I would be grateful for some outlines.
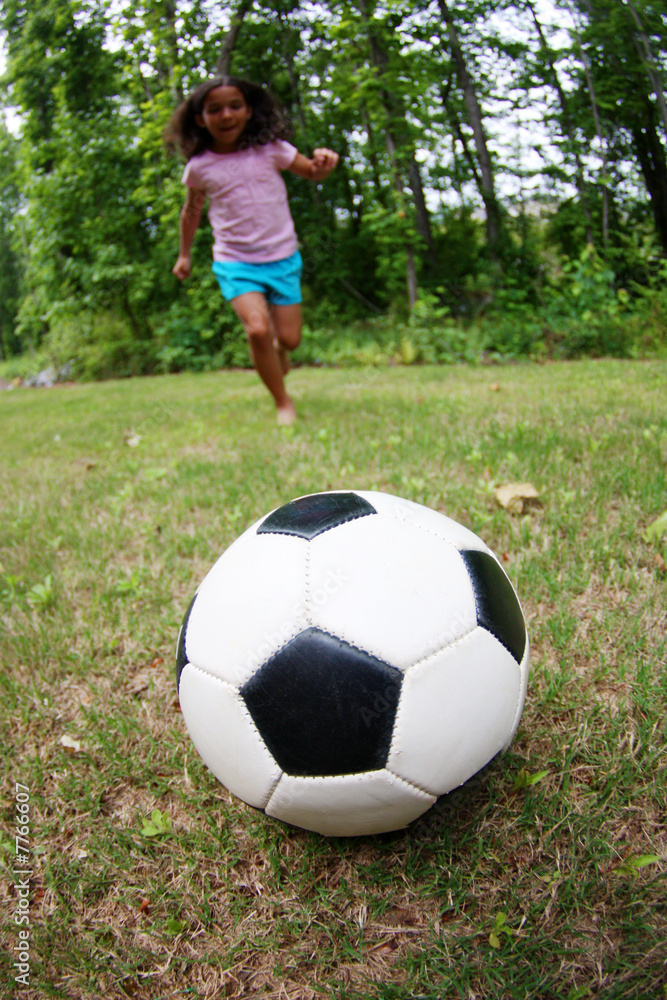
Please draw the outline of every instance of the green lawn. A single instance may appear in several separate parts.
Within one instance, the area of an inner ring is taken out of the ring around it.
[[[297,370],[289,376],[302,419],[287,432],[276,428],[270,400],[253,372],[189,375],[0,393],[2,475],[0,483],[1,716],[5,757],[2,792],[2,981],[13,984],[20,928],[29,930],[30,983],[19,995],[32,998],[310,997],[465,1000],[598,997],[649,1000],[667,996],[667,804],[666,537],[645,538],[646,529],[667,509],[667,362],[589,362],[536,366]],[[513,748],[402,832],[367,838],[330,840],[281,825],[233,799],[201,765],[179,713],[173,664],[178,625],[199,581],[225,547],[257,517],[299,494],[337,488],[380,489],[434,507],[474,529],[502,558],[526,611],[533,653],[527,703]],[[32,871],[26,925],[20,925],[15,850],[17,808],[27,800]],[[542,504],[511,515],[493,500],[497,483],[533,482]],[[155,808],[167,826],[157,837],[141,833]]]

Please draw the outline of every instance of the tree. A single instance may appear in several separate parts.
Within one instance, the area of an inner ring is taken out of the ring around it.
[[[50,0],[40,5],[12,0],[4,8],[3,26],[8,40],[8,77],[13,101],[21,108],[24,125],[17,161],[17,174],[26,202],[21,231],[29,249],[25,259],[23,298],[17,328],[30,342],[37,342],[48,327],[48,315],[68,302],[75,309],[87,300],[109,299],[109,286],[114,287],[122,306],[130,314],[124,296],[125,281],[120,279],[128,267],[127,243],[135,241],[141,230],[138,220],[128,221],[133,176],[127,166],[138,158],[118,96],[121,89],[118,57],[106,49],[103,9],[90,5],[84,17],[72,0]],[[108,267],[114,249],[120,242],[126,246],[118,250],[114,284]]]
[[[231,19],[230,26],[225,36],[216,64],[216,74],[223,76],[231,75],[231,64],[233,52],[244,18],[252,6],[252,0],[241,0],[237,8],[233,13]]]
[[[560,113],[559,117],[563,133],[566,140],[565,157],[573,159],[575,167],[574,176],[579,199],[586,221],[586,239],[589,244],[594,244],[591,210],[580,141],[577,133],[570,99],[566,93],[556,65],[557,54],[553,51],[546,37],[544,29],[532,0],[524,0],[534,24],[539,41],[539,50],[532,65],[542,68],[539,74],[553,87],[557,95]],[[526,75],[529,80],[534,76],[532,68]]]
[[[18,230],[19,210],[21,203],[17,174],[17,165],[18,143],[8,130],[4,122],[0,122],[0,358],[6,358],[19,352],[21,344],[16,334],[16,316],[18,311],[20,292],[20,234]]]
[[[643,8],[642,32],[638,34],[637,19],[628,3],[611,0],[572,0],[573,7],[582,21],[580,32],[582,63],[580,96],[585,87],[591,114],[588,131],[607,138],[607,155],[613,156],[618,162],[626,161],[628,148],[632,151],[647,190],[656,230],[664,251],[667,252],[667,163],[665,153],[665,138],[660,134],[662,86],[656,81],[657,63],[647,61],[642,35],[664,55],[667,50],[667,4],[662,0],[647,1]],[[609,188],[609,179],[603,176],[603,183]],[[602,167],[606,172],[606,158]]]
[[[317,145],[331,146],[343,154],[339,169],[319,188],[285,175],[305,264],[305,294],[324,318],[414,305],[418,295],[438,294],[443,304],[464,312],[507,295],[523,301],[534,288],[536,231],[574,257],[590,242],[605,246],[606,263],[623,277],[624,253],[630,237],[667,246],[667,111],[664,82],[667,53],[667,0],[555,0],[575,25],[563,44],[534,0],[328,0],[316,6],[295,0],[234,0],[232,5],[169,0],[4,0],[0,20],[7,42],[7,101],[20,109],[22,129],[18,142],[0,132],[2,206],[0,210],[0,348],[5,353],[51,336],[59,323],[86,316],[89,329],[101,329],[110,314],[142,357],[212,356],[233,327],[206,272],[185,289],[171,275],[178,216],[182,202],[181,165],[165,156],[161,135],[174,106],[206,76],[230,70],[273,89],[293,123],[294,143],[307,154]],[[546,109],[549,135],[538,143],[544,157],[542,167],[524,166],[523,151],[533,140],[504,141],[524,111],[537,102]],[[209,253],[210,238],[204,226],[197,237],[203,261]],[[546,206],[553,210],[549,227],[530,220]]]
[[[449,45],[459,85],[462,90],[469,123],[472,128],[478,168],[475,172],[486,213],[487,238],[490,256],[497,265],[500,261],[500,245],[502,233],[502,218],[496,190],[494,173],[484,125],[484,116],[462,46],[455,18],[446,0],[438,0],[438,5],[448,33]]]

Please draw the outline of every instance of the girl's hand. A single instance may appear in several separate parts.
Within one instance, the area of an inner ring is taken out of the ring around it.
[[[339,155],[328,149],[320,148],[314,150],[313,157],[309,158],[297,152],[292,163],[288,169],[300,177],[313,181],[323,180],[329,175],[339,161]]]
[[[171,272],[180,280],[183,280],[189,277],[191,273],[191,260],[190,256],[180,255]]]
[[[314,180],[321,180],[327,177],[336,166],[339,160],[339,155],[335,152],[325,148],[319,148],[314,150],[312,159],[311,178]]]

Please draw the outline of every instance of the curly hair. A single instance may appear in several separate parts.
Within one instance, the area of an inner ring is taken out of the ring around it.
[[[197,116],[201,115],[207,96],[211,90],[223,86],[235,87],[241,92],[252,113],[242,134],[239,149],[265,145],[277,139],[289,139],[291,130],[278,102],[267,89],[244,79],[231,76],[217,76],[209,79],[199,86],[177,107],[163,133],[164,142],[170,151],[179,150],[187,160],[211,148],[213,140],[208,130],[197,123]]]

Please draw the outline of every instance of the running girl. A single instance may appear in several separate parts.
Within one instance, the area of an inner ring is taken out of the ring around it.
[[[327,149],[316,149],[309,159],[286,140],[289,132],[276,102],[267,90],[236,77],[222,76],[203,83],[176,109],[166,133],[167,144],[179,147],[187,159],[183,180],[188,190],[180,218],[180,250],[173,272],[181,281],[191,275],[191,247],[207,198],[213,234],[213,269],[225,299],[229,301],[244,326],[255,368],[275,400],[278,423],[289,426],[296,418],[294,403],[285,390],[284,377],[289,369],[289,352],[298,346],[301,338],[301,259],[281,171],[287,170],[315,182],[325,179],[338,163],[338,154]]]

